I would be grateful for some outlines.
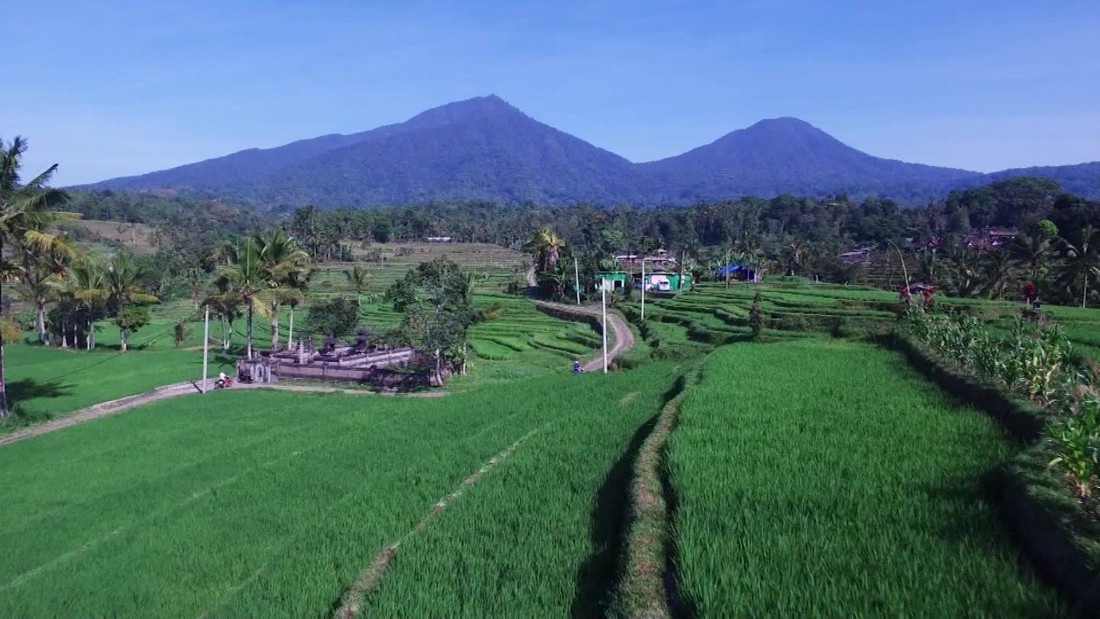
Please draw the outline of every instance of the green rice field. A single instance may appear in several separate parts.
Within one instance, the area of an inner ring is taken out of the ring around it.
[[[1013,452],[991,420],[973,410],[955,405],[922,380],[894,353],[862,343],[811,338],[794,342],[734,345],[717,351],[706,362],[701,383],[689,391],[669,447],[670,478],[676,494],[675,534],[680,601],[698,616],[928,616],[1039,617],[1064,615],[1066,611],[1021,563],[982,490],[982,478]]]
[[[0,529],[0,616],[328,616],[348,586],[387,544],[403,541],[390,573],[385,576],[366,616],[424,616],[447,595],[446,616],[562,616],[576,603],[596,607],[613,586],[616,554],[607,550],[611,540],[593,524],[602,506],[599,498],[609,470],[628,455],[638,429],[655,413],[673,380],[672,367],[657,364],[614,376],[552,376],[435,399],[231,391],[177,398],[0,448],[0,499],[5,517]],[[517,450],[419,531],[412,532],[434,504],[495,455],[526,436]]]

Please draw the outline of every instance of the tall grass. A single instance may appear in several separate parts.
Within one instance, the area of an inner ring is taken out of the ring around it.
[[[415,576],[420,592],[433,592],[439,613],[474,607],[508,613],[505,601],[528,600],[526,610],[538,616],[555,616],[577,583],[576,570],[600,550],[587,529],[604,473],[621,455],[671,379],[667,366],[607,377],[556,375],[434,399],[225,391],[167,401],[0,448],[0,502],[5,517],[0,525],[0,617],[90,616],[325,616],[356,576],[387,543],[403,538],[435,503],[490,458],[535,428],[539,433],[422,533],[451,541],[447,548],[412,537],[397,566],[460,560],[472,570],[460,593],[453,589],[455,570],[440,566]],[[395,608],[425,603],[419,592],[388,596]],[[628,404],[621,404],[627,392],[638,392]],[[393,585],[400,593],[404,576]]]
[[[669,466],[679,505],[675,523],[682,598],[702,616],[936,616],[1038,617],[1064,614],[1064,608],[1020,563],[982,491],[981,477],[1009,455],[1010,450],[989,418],[953,404],[917,378],[898,355],[862,343],[804,340],[779,344],[742,344],[719,350],[706,363],[702,383],[685,397],[679,426],[670,439]]]

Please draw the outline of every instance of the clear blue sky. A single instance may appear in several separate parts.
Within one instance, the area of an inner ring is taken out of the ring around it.
[[[967,0],[913,2],[765,0],[679,3],[644,0],[621,2],[453,2],[191,0],[185,1],[56,0],[45,4],[16,0],[0,9],[6,50],[0,69],[0,138],[22,134],[31,141],[25,175],[59,161],[58,184],[73,184],[156,170],[253,147],[267,147],[328,133],[351,133],[402,120],[444,102],[495,93],[537,119],[638,162],[674,155],[764,118],[794,115],[873,155],[987,171],[1015,166],[1075,163],[1100,159],[1100,1],[1042,2]]]

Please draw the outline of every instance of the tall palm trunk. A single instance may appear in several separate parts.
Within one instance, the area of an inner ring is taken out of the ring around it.
[[[1088,283],[1088,274],[1087,271],[1084,275],[1084,284],[1081,304],[1081,308],[1085,308],[1087,303]]]
[[[271,335],[271,350],[274,351],[278,349],[279,334],[278,331],[278,311],[279,307],[277,303],[272,303]]]
[[[5,418],[9,416],[9,412],[6,395],[6,381],[4,373],[3,339],[4,338],[0,334],[0,418]]]
[[[48,344],[47,331],[46,332],[45,316],[46,312],[45,307],[46,300],[40,296],[35,298],[38,339],[40,344]]]
[[[120,336],[120,352],[127,352],[126,330],[120,328],[119,332]]]
[[[246,333],[246,359],[252,359],[253,320],[253,308],[250,298],[248,302]]]
[[[289,312],[288,329],[288,333],[287,346],[288,350],[293,350],[296,348],[294,342],[293,336],[294,324],[294,305],[290,305]]]

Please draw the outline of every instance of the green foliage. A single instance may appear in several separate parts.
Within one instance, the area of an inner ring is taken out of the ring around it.
[[[759,338],[763,329],[763,316],[761,306],[761,296],[759,291],[755,293],[749,314],[749,327],[754,338]]]
[[[1047,432],[1056,455],[1049,465],[1061,465],[1073,479],[1078,495],[1084,497],[1090,496],[1100,474],[1100,398],[1094,393],[1089,395],[1072,414],[1067,415],[1052,422]]]
[[[683,603],[701,616],[827,616],[839,610],[850,616],[966,616],[979,608],[991,616],[1059,616],[1068,610],[1021,564],[990,503],[983,499],[982,476],[1005,459],[1010,449],[990,419],[952,404],[933,387],[915,377],[901,356],[867,344],[808,338],[791,343],[740,344],[722,348],[708,357],[701,384],[688,391],[668,447],[668,468],[676,499],[677,586]]]
[[[359,304],[354,300],[341,297],[337,297],[316,302],[310,307],[306,322],[305,331],[306,335],[317,335],[339,337],[350,335],[355,329],[359,321]]]
[[[180,348],[187,337],[191,329],[191,324],[186,321],[181,321],[173,324],[173,335],[176,348]]]
[[[121,331],[126,334],[132,333],[148,324],[151,319],[151,314],[148,306],[143,304],[127,303],[120,308],[114,319],[114,323],[118,326]]]
[[[430,262],[421,264],[392,286],[387,293],[387,298],[392,301],[394,309],[402,314],[401,332],[408,343],[421,351],[453,358],[466,340],[466,331],[479,317],[470,299],[472,280],[455,263],[443,256]]]

